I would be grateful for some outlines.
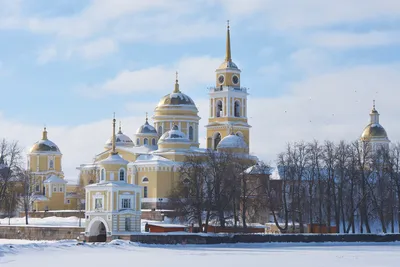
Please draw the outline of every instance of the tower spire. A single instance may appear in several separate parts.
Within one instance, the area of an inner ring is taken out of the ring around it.
[[[44,128],[42,135],[42,140],[47,140],[48,139],[47,134],[47,129],[45,125]]]
[[[179,93],[180,92],[179,88],[178,77],[178,71],[176,71],[176,81],[175,86],[174,93]]]
[[[148,121],[148,112],[146,112],[146,124]]]
[[[231,54],[230,36],[230,29],[229,20],[227,20],[227,29],[226,46],[226,56],[225,61],[228,62],[232,61]]]
[[[113,122],[113,128],[112,143],[112,150],[111,154],[113,155],[117,154],[116,151],[116,136],[115,132],[116,124],[115,113],[114,111]]]

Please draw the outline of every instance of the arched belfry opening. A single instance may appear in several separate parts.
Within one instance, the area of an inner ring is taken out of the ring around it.
[[[221,100],[218,100],[216,104],[216,117],[221,117],[223,114],[223,104]]]
[[[107,236],[107,230],[105,225],[102,221],[98,220],[94,220],[92,224],[89,229],[89,242],[106,242]]]
[[[235,101],[234,106],[234,115],[235,117],[239,117],[241,116],[240,111],[240,103],[239,101]]]

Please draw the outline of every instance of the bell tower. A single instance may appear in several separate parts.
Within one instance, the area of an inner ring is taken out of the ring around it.
[[[207,129],[207,148],[216,150],[218,144],[223,138],[232,133],[242,137],[248,146],[250,142],[249,137],[249,131],[251,127],[248,123],[247,114],[247,88],[241,87],[240,82],[241,71],[232,60],[231,53],[230,31],[229,20],[227,25],[226,46],[226,50],[225,61],[220,65],[216,71],[216,86],[209,89],[210,103],[208,124],[205,126]]]

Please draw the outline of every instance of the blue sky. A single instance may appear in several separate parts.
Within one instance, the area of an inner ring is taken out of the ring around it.
[[[49,129],[49,137],[59,145],[64,155],[64,167],[68,177],[76,176],[74,167],[91,160],[92,155],[99,153],[110,132],[109,119],[115,110],[126,131],[131,137],[143,121],[145,112],[152,113],[159,99],[173,89],[175,71],[179,71],[181,89],[193,98],[199,107],[203,126],[207,118],[207,86],[214,86],[214,71],[224,59],[226,20],[231,20],[232,57],[242,70],[242,85],[250,89],[249,115],[252,128],[252,151],[263,159],[271,162],[287,141],[317,139],[352,140],[358,137],[367,122],[372,100],[376,98],[382,121],[393,141],[399,140],[400,128],[397,121],[400,77],[400,3],[394,0],[376,1],[371,0],[335,1],[304,0],[300,1],[246,0],[164,0],[144,1],[122,0],[113,1],[65,0],[52,1],[0,0],[0,83],[2,102],[0,109],[0,137],[19,140],[27,148],[40,137],[41,129],[45,123]],[[204,136],[206,130],[201,130],[200,135]]]

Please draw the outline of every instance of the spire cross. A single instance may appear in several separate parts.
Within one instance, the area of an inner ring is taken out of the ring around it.
[[[375,100],[373,100],[373,107],[375,110]]]
[[[148,120],[148,112],[146,112],[146,123]]]
[[[116,151],[116,141],[115,126],[116,126],[115,111],[113,114],[113,128],[112,143],[112,150],[111,154],[113,155],[117,154]]]
[[[229,20],[227,20],[227,26],[228,30],[230,26],[229,24]]]
[[[176,82],[178,82],[178,71],[176,71]]]

